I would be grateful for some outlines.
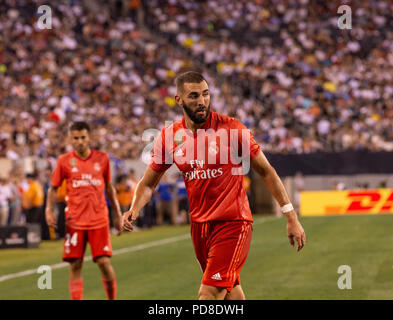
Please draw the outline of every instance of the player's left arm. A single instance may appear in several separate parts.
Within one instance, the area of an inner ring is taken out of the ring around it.
[[[116,190],[115,188],[109,180],[106,184],[106,193],[111,204],[116,214],[115,220],[114,222],[115,228],[119,231],[118,235],[120,235],[123,229],[122,223],[123,224],[122,214],[119,202],[116,195]]]
[[[53,204],[55,203],[56,195],[58,187],[51,185],[48,190],[46,201],[45,211],[45,215],[46,221],[48,225],[57,229],[57,223],[56,218],[53,212]]]
[[[275,169],[272,167],[262,151],[259,151],[259,153],[251,159],[251,165],[254,170],[261,176],[264,182],[270,191],[281,207],[285,205],[290,204],[290,200],[283,184]],[[284,214],[286,215],[287,221],[287,235],[289,239],[292,246],[295,244],[294,239],[296,239],[297,243],[297,251],[301,250],[304,246],[306,242],[306,236],[303,228],[299,221],[296,213],[294,209]]]

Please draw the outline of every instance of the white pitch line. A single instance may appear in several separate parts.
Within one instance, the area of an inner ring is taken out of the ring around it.
[[[191,236],[188,234],[182,234],[184,235],[154,241],[134,246],[120,249],[113,251],[112,256],[125,253],[138,251],[157,246],[171,243],[186,239]],[[15,278],[31,275],[37,273],[37,269],[30,269],[21,272],[0,276],[0,282]],[[57,263],[59,264],[50,265],[50,269],[58,269],[66,267],[69,265],[68,262]],[[88,261],[92,260],[92,255],[84,257],[84,261]]]
[[[113,251],[113,256],[125,253],[133,252],[143,250],[149,248],[167,244],[183,240],[190,238],[190,234],[188,233],[179,236],[153,241],[146,243],[130,247],[119,249]],[[0,282],[12,279],[30,275],[37,274],[37,269],[30,269],[21,272],[0,276]],[[255,219],[253,224],[257,224],[265,222],[276,219],[276,217],[263,217],[258,219]],[[63,262],[48,266],[52,269],[58,269],[66,267],[69,265],[67,262]],[[92,255],[84,257],[84,261],[88,261],[92,260]]]

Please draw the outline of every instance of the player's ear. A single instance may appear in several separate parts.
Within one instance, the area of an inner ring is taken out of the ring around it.
[[[176,103],[180,106],[182,106],[182,100],[179,95],[175,95],[175,99]]]

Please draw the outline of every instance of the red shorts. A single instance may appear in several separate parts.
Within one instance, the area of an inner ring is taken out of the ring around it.
[[[83,258],[86,247],[86,243],[89,242],[94,262],[97,257],[104,256],[112,257],[112,249],[110,237],[109,225],[100,228],[87,230],[85,229],[74,229],[70,226],[66,226],[66,232],[64,242],[63,251],[63,255],[62,257],[64,261],[68,261],[75,258]]]
[[[240,284],[240,271],[246,260],[249,251],[252,235],[252,222],[235,220],[236,221],[211,221],[202,223],[191,222],[191,235],[197,259],[203,272],[202,284],[218,287],[224,287],[230,292],[234,286]]]

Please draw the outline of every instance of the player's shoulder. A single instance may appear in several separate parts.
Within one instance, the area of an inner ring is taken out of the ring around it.
[[[105,158],[109,159],[109,154],[106,152],[99,150],[93,149],[95,150],[92,150],[94,157],[101,158]]]
[[[214,112],[212,112],[212,119],[217,125],[217,127],[223,126],[231,128],[244,128],[245,126],[238,120],[233,117],[226,115]]]
[[[180,129],[183,128],[183,119],[179,119],[181,120],[178,120],[165,126],[166,127],[162,128],[162,132],[175,132]]]
[[[73,157],[74,157],[74,155],[72,151],[71,152],[67,152],[62,154],[58,157],[58,163],[61,163],[66,161]]]

